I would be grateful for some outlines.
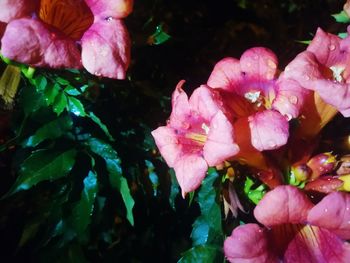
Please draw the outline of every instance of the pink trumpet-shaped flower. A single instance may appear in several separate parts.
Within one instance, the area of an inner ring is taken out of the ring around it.
[[[172,97],[172,112],[167,125],[158,128],[152,132],[153,136],[161,154],[169,166],[174,168],[183,195],[198,188],[206,173],[208,166],[213,166],[218,165],[238,152],[239,148],[234,140],[234,136],[233,127],[221,108],[220,99],[219,95],[214,91],[203,85],[195,90],[189,100],[186,94],[181,87],[185,81],[180,81],[175,90]]]
[[[1,53],[6,57],[19,62],[39,67],[62,68],[78,68],[85,67],[91,74],[124,80],[130,59],[130,42],[127,30],[122,21],[132,10],[133,0],[103,0],[99,1],[93,0],[35,0],[31,1],[23,0],[2,0],[0,4],[0,34],[3,23],[7,24],[1,40]]]
[[[291,186],[279,186],[265,195],[263,199],[259,202],[254,211],[254,215],[259,222],[266,227],[261,227],[256,224],[248,224],[239,226],[233,231],[231,236],[226,239],[224,245],[224,251],[227,258],[230,262],[255,262],[259,263],[288,262],[298,263],[309,262],[317,263],[322,262],[331,262],[335,263],[346,262],[350,262],[350,247],[348,243],[344,241],[350,238],[350,195],[345,193],[336,192],[330,194],[322,199],[317,205],[313,205],[305,194],[295,187]]]
[[[208,86],[222,90],[221,92],[225,93],[226,103],[231,109],[234,115],[239,118],[248,118],[251,137],[251,144],[259,151],[276,149],[285,144],[289,136],[288,125],[289,120],[298,116],[299,110],[303,103],[305,92],[298,84],[292,80],[276,80],[277,66],[277,58],[273,52],[265,48],[258,48],[246,50],[239,60],[232,58],[226,58],[217,63],[208,80]]]
[[[342,39],[335,35],[325,32],[319,28],[315,36],[306,51],[299,54],[286,68],[282,78],[297,81],[303,88],[315,91],[321,97],[323,101],[333,106],[346,117],[350,117],[350,37]]]

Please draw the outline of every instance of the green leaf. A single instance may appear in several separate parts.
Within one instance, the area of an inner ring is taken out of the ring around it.
[[[81,92],[76,88],[70,85],[68,85],[64,90],[64,92],[68,94],[68,95],[75,96],[81,95]]]
[[[21,90],[21,100],[23,105],[23,109],[26,115],[28,115],[36,111],[40,108],[45,104],[43,95],[42,94],[37,92],[34,87],[30,86],[29,86]]]
[[[60,77],[57,77],[55,78],[57,82],[58,83],[61,85],[65,85],[63,86],[69,85],[69,81]]]
[[[38,76],[34,79],[34,83],[36,87],[36,89],[39,93],[39,91],[44,91],[48,83],[47,79],[44,76],[40,75]]]
[[[179,263],[210,263],[223,262],[223,255],[221,247],[212,246],[208,245],[200,245],[192,248],[185,252],[182,257],[178,262]]]
[[[86,116],[86,112],[85,111],[84,106],[81,102],[81,101],[76,98],[69,96],[68,97],[68,107],[70,112],[77,116],[81,116],[82,117]]]
[[[53,104],[53,108],[54,112],[58,115],[60,115],[66,107],[67,105],[67,99],[66,95],[62,92],[60,92],[56,97],[54,102]]]
[[[94,209],[94,205],[98,188],[97,176],[94,171],[90,171],[88,175],[84,180],[84,188],[81,194],[81,198],[79,202],[74,205],[72,212],[71,221],[74,228],[78,236],[82,236],[87,228],[91,221],[91,217]]]
[[[200,189],[198,193],[198,202],[201,210],[201,214],[193,224],[193,229],[191,235],[192,240],[194,246],[208,244],[213,244],[221,246],[223,241],[223,234],[221,220],[221,209],[219,203],[218,205],[217,196],[220,194],[216,191],[219,191],[218,187],[214,187],[214,183],[219,176],[215,169],[209,169],[206,177],[203,181]]]
[[[35,236],[39,229],[40,225],[40,223],[36,222],[32,222],[30,223],[25,225],[21,238],[19,242],[19,247],[23,247],[23,245],[24,245]]]
[[[113,137],[110,133],[106,125],[102,123],[102,121],[92,112],[90,112],[87,116],[96,124],[99,126],[108,138],[111,141],[115,141]]]
[[[349,34],[344,32],[342,33],[338,33],[338,36],[343,39],[347,37],[348,35]]]
[[[93,138],[87,141],[89,147],[92,152],[98,155],[104,159],[106,163],[106,167],[109,174],[109,178],[112,188],[117,189],[121,194],[123,200],[126,207],[127,216],[126,216],[131,225],[134,225],[134,220],[132,212],[135,203],[131,195],[129,187],[126,179],[122,175],[121,162],[118,156],[116,151],[110,145],[99,139]]]
[[[45,100],[47,104],[48,105],[52,105],[54,103],[57,96],[60,92],[60,86],[56,83],[53,85],[51,84],[47,86],[44,92],[45,96]]]
[[[260,185],[254,189],[253,188],[253,187],[255,183],[251,178],[247,177],[246,178],[244,186],[244,191],[247,196],[254,204],[258,204],[258,202],[262,199],[266,192],[266,186],[263,184]]]
[[[148,38],[148,43],[152,45],[158,45],[162,44],[167,41],[172,37],[166,33],[163,29],[163,27],[162,25],[158,25],[156,28],[155,32]]]
[[[24,161],[19,172],[19,176],[13,186],[10,190],[5,196],[9,196],[19,191],[29,189],[33,186],[43,181],[47,180],[52,181],[67,175],[73,167],[75,161],[76,149],[72,149],[65,152],[61,152],[59,153],[47,150],[40,150],[35,152]]]
[[[73,124],[72,119],[67,114],[66,116],[60,117],[46,124],[45,124],[35,132],[35,134],[26,139],[22,144],[23,147],[34,147],[36,146],[43,141],[49,139],[53,139],[57,138],[61,136],[71,129],[72,129]]]
[[[336,22],[343,23],[349,23],[350,21],[350,19],[346,12],[344,10],[339,13],[331,15],[333,16],[336,21]]]

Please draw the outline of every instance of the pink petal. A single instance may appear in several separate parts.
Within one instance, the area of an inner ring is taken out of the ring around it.
[[[123,18],[129,15],[131,12],[133,8],[133,0],[85,0],[85,1],[95,16],[98,16],[106,18],[110,17],[117,18]]]
[[[67,39],[62,35],[57,32],[52,31],[44,24],[38,20],[26,18],[21,18],[23,19],[14,20],[8,24],[2,40],[1,52],[4,56],[16,61],[37,66],[56,68],[81,68],[80,57],[80,53],[74,41]]]
[[[340,53],[340,43],[341,39],[337,36],[329,33],[324,32],[321,28],[318,28],[316,33],[312,41],[309,45],[307,50],[315,54],[318,61],[319,62],[327,67],[329,67],[342,60],[343,54]]]
[[[277,69],[277,65],[278,61],[276,56],[270,49],[259,47],[249,49],[243,53],[240,59],[241,70],[247,73],[248,76],[251,76],[264,79],[265,80],[272,80],[275,76]]]
[[[241,80],[241,70],[239,61],[234,58],[228,57],[219,61],[215,66],[208,80],[207,85],[213,88],[221,88],[226,90],[233,91],[235,90],[235,86],[238,85]]]
[[[191,105],[191,109],[196,112],[207,121],[209,122],[220,109],[220,107],[223,103],[218,93],[216,93],[212,88],[211,90],[208,86],[202,85],[200,87],[194,90],[189,100],[189,104]]]
[[[323,79],[324,77],[321,71],[320,66],[315,55],[309,51],[305,51],[299,54],[298,54],[296,58],[286,66],[285,70],[279,79],[291,79],[296,81],[304,88],[313,90],[315,87],[312,82],[313,80],[318,79]]]
[[[350,239],[350,194],[346,193],[337,192],[333,192],[322,199],[323,200],[310,210],[307,220],[310,224],[322,227],[327,229],[331,231],[336,234],[343,239]]]
[[[179,184],[182,190],[182,196],[185,197],[186,193],[196,190],[200,185],[206,174],[208,167],[206,162],[203,157],[198,154],[192,154],[188,153],[178,157],[174,165],[175,174]]]
[[[330,193],[338,190],[344,183],[343,181],[339,179],[332,176],[322,176],[318,178],[317,179],[307,183],[305,186],[304,190],[314,192],[326,193]]]
[[[190,127],[189,118],[191,114],[191,110],[186,92],[182,89],[182,87],[185,82],[184,80],[181,80],[177,85],[172,95],[172,111],[170,116],[170,120],[169,122],[172,127],[180,129],[187,129]]]
[[[111,78],[124,79],[126,75],[126,71],[129,65],[130,59],[130,41],[128,32],[123,22],[117,19],[108,19],[110,20],[105,20],[94,23],[85,33],[82,38],[82,62],[84,67],[92,74]]]
[[[250,130],[251,130],[252,145],[259,151],[276,149],[283,145],[285,145],[287,142],[289,134],[289,127],[288,122],[279,112],[272,110],[264,110],[266,111],[256,113],[256,114],[248,118]]]
[[[293,80],[289,79],[282,79],[277,82],[278,90],[276,97],[273,101],[272,108],[279,112],[289,120],[298,117],[301,109],[304,104],[304,100],[309,92],[309,91],[301,87],[299,83]]]
[[[320,79],[314,81],[315,90],[325,102],[333,106],[339,110],[344,116],[345,117],[350,117],[349,111],[350,109],[350,84],[336,83],[330,80],[326,80]]]
[[[274,189],[266,194],[263,198],[258,204],[254,210],[254,215],[257,220],[264,225],[269,227],[271,226],[289,223],[301,223],[305,222],[309,211],[313,206],[313,205],[310,201],[305,194],[295,187],[287,185],[285,186],[278,186]]]
[[[11,20],[21,18],[25,16],[31,16],[32,13],[37,10],[39,2],[39,0],[1,0],[0,3],[0,21],[7,23],[9,23]]]
[[[229,262],[254,263],[268,263],[279,262],[275,256],[270,252],[269,243],[265,230],[261,228],[256,224],[244,224],[246,225],[241,225],[235,228],[230,236],[225,240],[224,245],[224,252],[225,256]]]
[[[349,245],[341,240],[335,235],[326,229],[310,226],[299,227],[299,231],[290,242],[285,253],[283,262],[289,263],[302,262],[318,263],[320,262],[329,263],[350,262],[350,254]]]
[[[160,152],[164,159],[167,163],[169,167],[173,167],[175,163],[175,161],[180,154],[181,150],[181,145],[179,145],[176,133],[173,129],[166,126],[163,126],[158,128],[151,133],[155,140],[155,142]]]
[[[209,166],[213,166],[218,165],[222,163],[235,155],[239,152],[239,146],[235,143],[234,139],[234,135],[233,126],[224,114],[219,110],[212,120],[210,124],[210,128],[206,143],[205,143],[203,151],[204,157],[207,162]]]

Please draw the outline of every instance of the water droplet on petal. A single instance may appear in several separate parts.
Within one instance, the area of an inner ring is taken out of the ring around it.
[[[94,75],[99,76],[101,76],[101,73],[97,71],[96,72],[95,70]]]
[[[350,209],[349,207],[346,207],[346,211],[349,211]]]
[[[268,142],[268,146],[272,148],[275,148],[277,145],[275,141],[271,140],[269,141]]]
[[[290,67],[288,66],[286,66],[285,69],[286,73],[288,71],[290,71]]]
[[[294,105],[296,105],[298,101],[298,97],[293,95],[288,98],[290,103]]]
[[[107,17],[104,19],[108,22],[112,21],[113,19],[113,17]]]
[[[326,207],[324,210],[325,213],[329,211],[328,210]]]
[[[182,126],[184,129],[188,129],[192,126],[188,123],[184,122]]]
[[[336,49],[336,46],[332,44],[329,46],[329,50],[333,51],[334,50]]]
[[[267,62],[267,64],[270,68],[275,69],[277,68],[277,66],[275,62],[269,59]]]
[[[253,59],[258,60],[259,58],[259,56],[258,55],[254,55],[253,58]]]
[[[292,115],[287,113],[288,114],[284,114],[284,115],[289,122],[293,117]]]
[[[304,76],[305,80],[308,80],[306,81],[310,80],[310,76],[306,75]]]

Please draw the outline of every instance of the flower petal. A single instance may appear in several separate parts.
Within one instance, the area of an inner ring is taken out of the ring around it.
[[[344,54],[340,54],[340,43],[341,39],[337,36],[329,33],[324,32],[321,28],[318,28],[316,33],[313,39],[309,45],[307,50],[313,53],[316,57],[319,62],[327,67],[329,67],[340,62],[344,58]]]
[[[225,256],[229,262],[256,263],[268,263],[279,262],[275,256],[270,252],[268,239],[267,238],[266,231],[262,228],[261,228],[256,224],[244,224],[246,225],[241,225],[235,228],[230,236],[225,240],[224,245],[224,252]]]
[[[175,132],[172,128],[165,126],[161,126],[163,127],[159,127],[151,133],[155,140],[155,142],[160,152],[164,159],[167,163],[169,167],[173,167],[176,159],[180,155],[181,147],[178,142],[177,136]]]
[[[309,211],[313,206],[313,205],[310,201],[305,194],[295,187],[287,185],[288,186],[279,186],[274,189],[266,194],[263,198],[258,204],[254,210],[254,215],[257,220],[261,223],[268,227],[288,223],[301,223],[305,222]]]
[[[186,92],[182,89],[182,87],[185,82],[184,80],[181,80],[177,85],[172,95],[172,111],[170,116],[170,120],[169,122],[172,127],[180,129],[188,129],[190,126],[190,122],[189,118],[191,114],[191,110]]]
[[[191,107],[191,109],[200,114],[200,116],[204,118],[205,120],[209,122],[220,109],[220,107],[223,103],[218,93],[214,92],[216,91],[212,89],[205,85],[201,85],[200,87],[194,90],[189,100],[189,103]]]
[[[324,229],[312,226],[307,225],[300,228],[294,237],[289,243],[287,249],[284,254],[284,258],[283,262],[289,263],[302,262],[318,263],[321,262],[334,262],[332,263],[349,262],[350,260],[350,249],[349,244],[344,242],[335,235],[326,229]]]
[[[204,158],[199,155],[201,154],[185,154],[178,157],[174,165],[175,174],[179,184],[182,190],[182,196],[185,197],[186,193],[196,190],[200,185],[206,174],[208,166]]]
[[[235,155],[239,152],[239,146],[235,143],[234,138],[234,133],[232,125],[222,111],[218,111],[212,120],[210,124],[210,128],[206,143],[205,143],[203,151],[204,157],[207,162],[209,166],[213,166],[218,165],[227,160]]]
[[[80,57],[80,53],[74,41],[67,39],[62,35],[57,32],[51,31],[49,27],[48,27],[38,20],[26,18],[14,20],[7,25],[2,41],[1,51],[4,56],[16,61],[37,66],[56,68],[81,68]]]
[[[343,239],[350,239],[350,196],[348,193],[334,192],[325,197],[313,208],[310,211],[307,219],[310,224],[318,226],[329,229]]]
[[[129,15],[131,12],[133,8],[133,0],[85,0],[85,1],[95,16],[99,16],[105,18],[111,17],[116,18],[123,18]]]
[[[207,85],[213,88],[221,88],[226,90],[233,91],[235,90],[235,86],[241,81],[241,70],[239,60],[238,60],[234,58],[228,57],[219,61],[215,66],[208,80]]]
[[[130,59],[130,41],[128,32],[123,22],[117,19],[112,19],[108,20],[105,20],[94,23],[85,33],[82,38],[82,62],[84,67],[92,74],[111,78],[124,79],[126,75],[126,71],[129,65]]]
[[[259,151],[276,149],[281,146],[286,144],[288,139],[289,133],[288,129],[289,129],[288,121],[278,112],[273,110],[264,110],[266,111],[256,113],[256,114],[248,118],[250,130],[251,130],[252,145]]]
[[[241,70],[247,73],[247,75],[252,77],[261,78],[265,80],[272,80],[275,76],[277,69],[277,63],[278,63],[276,55],[270,50],[266,48],[260,47],[257,47],[246,50],[242,55],[240,59]]]
[[[314,83],[315,90],[324,101],[338,109],[343,115],[345,117],[350,117],[349,111],[350,109],[350,84],[336,83],[332,81],[319,79],[320,80],[315,80]]]
[[[276,110],[286,117],[288,121],[289,119],[298,117],[300,110],[304,104],[305,98],[310,91],[307,90],[301,87],[299,83],[291,79],[281,79],[277,82],[278,90],[276,97],[273,101],[272,108]]]
[[[0,21],[7,23],[9,23],[11,20],[21,18],[25,16],[30,16],[37,8],[40,1],[38,0],[29,0],[31,1],[25,0],[1,0],[0,3]]]

